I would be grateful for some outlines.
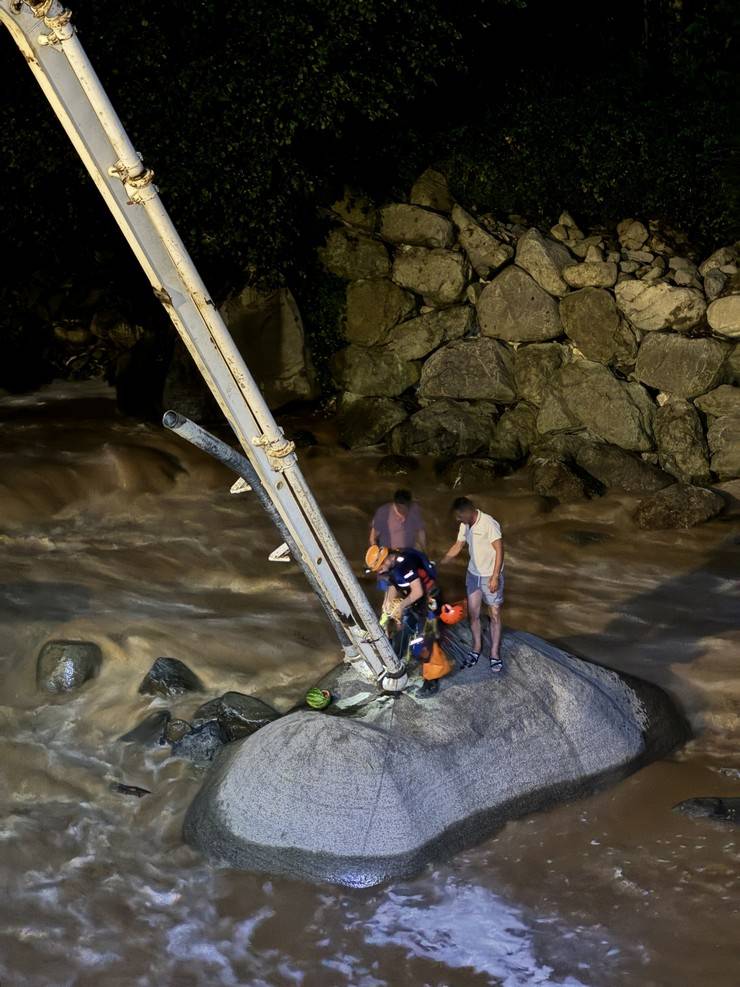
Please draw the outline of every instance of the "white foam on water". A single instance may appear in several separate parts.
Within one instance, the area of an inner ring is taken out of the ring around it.
[[[468,968],[493,978],[504,987],[531,987],[535,985],[551,985],[559,987],[588,987],[585,983],[570,976],[553,978],[553,969],[539,962],[535,954],[532,932],[523,919],[522,912],[485,888],[461,883],[451,878],[440,891],[437,901],[430,905],[419,897],[390,892],[366,924],[366,942],[378,946],[397,945],[408,954],[443,964],[452,969]]]

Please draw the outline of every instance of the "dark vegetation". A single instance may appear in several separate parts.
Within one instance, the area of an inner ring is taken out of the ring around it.
[[[286,279],[296,292],[319,351],[322,331],[333,333],[331,312],[341,287],[317,275],[314,253],[324,222],[320,209],[350,185],[380,200],[403,196],[422,168],[434,163],[448,172],[453,190],[466,206],[504,216],[512,211],[549,226],[566,207],[583,223],[609,223],[635,213],[683,229],[698,246],[707,249],[738,236],[737,161],[737,4],[729,0],[632,0],[616,4],[512,0],[287,0],[279,6],[249,0],[231,5],[130,0],[123,13],[98,2],[74,8],[79,34],[137,147],[154,170],[164,199],[217,300],[249,275],[265,283]],[[4,36],[0,72],[4,98],[0,107],[5,189],[0,208],[0,233],[6,248],[0,297],[4,358],[0,367],[0,386],[19,389],[39,383],[43,353],[54,321],[87,318],[102,301],[167,334],[165,321],[144,280],[11,40]]]

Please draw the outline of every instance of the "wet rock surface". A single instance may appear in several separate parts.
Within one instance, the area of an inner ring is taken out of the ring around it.
[[[647,529],[675,529],[689,528],[715,517],[723,510],[725,502],[720,494],[705,488],[680,484],[676,484],[662,490],[640,502],[634,516],[635,521],[639,527]]]
[[[202,685],[198,677],[179,659],[167,657],[160,657],[155,662],[139,686],[139,692],[148,695],[171,696],[181,695],[188,692],[201,691]]]
[[[38,654],[36,680],[39,688],[52,693],[73,691],[97,675],[102,664],[102,653],[98,645],[91,642],[58,640],[47,642]]]

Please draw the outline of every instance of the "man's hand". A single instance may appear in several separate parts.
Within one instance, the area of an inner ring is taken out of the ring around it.
[[[489,592],[493,594],[497,592],[499,584],[499,575],[492,574],[489,580],[488,585]]]

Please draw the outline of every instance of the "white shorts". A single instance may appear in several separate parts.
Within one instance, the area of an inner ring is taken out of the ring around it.
[[[490,592],[489,587],[490,576],[479,576],[468,571],[466,575],[466,593],[469,596],[478,591],[482,592],[483,601],[489,606],[502,606],[504,601],[504,576],[503,571],[499,577],[498,587],[495,594]]]

